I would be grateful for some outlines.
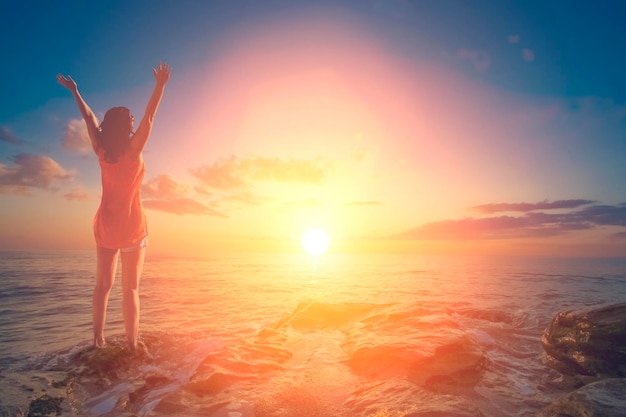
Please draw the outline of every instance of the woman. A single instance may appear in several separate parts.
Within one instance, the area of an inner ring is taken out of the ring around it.
[[[140,197],[140,190],[144,175],[144,164],[142,153],[150,135],[155,115],[172,70],[167,63],[159,63],[157,69],[153,68],[156,84],[137,130],[133,133],[133,117],[126,107],[114,107],[107,111],[101,124],[79,93],[75,82],[71,77],[57,76],[58,82],[72,93],[87,127],[88,134],[94,151],[98,157],[102,181],[102,196],[100,205],[94,219],[94,233],[97,246],[97,270],[92,309],[94,337],[93,343],[96,348],[105,346],[104,328],[108,298],[114,281],[118,256],[121,252],[122,265],[123,313],[128,344],[131,351],[136,351],[139,320],[139,304],[138,285],[143,266],[147,236],[146,220]]]

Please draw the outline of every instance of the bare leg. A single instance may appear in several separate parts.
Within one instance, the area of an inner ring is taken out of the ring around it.
[[[97,261],[96,284],[93,294],[92,314],[93,318],[94,342],[94,347],[101,347],[105,345],[104,328],[106,317],[106,313],[109,295],[114,282],[117,263],[117,250],[108,249],[97,247]]]
[[[122,260],[123,312],[125,327],[129,348],[134,352],[137,348],[137,340],[138,334],[140,306],[138,286],[143,267],[145,255],[145,247],[136,251],[121,253]]]

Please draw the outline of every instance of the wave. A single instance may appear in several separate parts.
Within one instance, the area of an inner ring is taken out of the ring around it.
[[[464,415],[462,410],[473,410],[469,397],[456,397],[450,404],[449,393],[471,390],[482,381],[491,361],[490,349],[499,344],[487,330],[464,327],[457,319],[478,320],[514,329],[515,320],[507,315],[488,310],[457,309],[455,313],[435,304],[415,306],[395,304],[325,302],[317,299],[302,301],[276,322],[227,343],[204,334],[167,332],[143,332],[140,339],[144,347],[140,354],[130,355],[123,334],[110,337],[105,348],[93,349],[84,342],[66,349],[31,358],[20,372],[38,371],[65,388],[66,405],[76,414],[96,417],[166,415],[246,416],[319,415],[354,416],[367,415],[371,407],[380,407],[386,396],[398,402],[421,396],[434,406],[421,412],[433,412],[436,407]],[[405,415],[418,415],[418,409],[409,407]],[[307,414],[312,409],[319,414]]]

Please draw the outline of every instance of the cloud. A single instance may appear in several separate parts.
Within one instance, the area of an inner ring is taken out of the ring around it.
[[[447,220],[429,223],[420,226],[401,233],[395,236],[397,238],[406,239],[429,240],[477,240],[501,237],[504,235],[511,236],[517,230],[530,227],[531,224],[529,220],[521,217],[501,216],[481,219],[469,218],[454,220]]]
[[[218,161],[212,165],[205,165],[189,171],[205,186],[219,190],[232,190],[246,188],[251,181],[299,182],[300,183],[319,184],[323,183],[332,167],[331,163],[319,158],[311,160],[270,158],[264,157],[250,157],[242,159],[233,156]]]
[[[88,193],[84,190],[79,188],[75,188],[69,192],[65,194],[64,193],[64,198],[69,201],[84,201],[89,200],[90,197]]]
[[[626,203],[615,205],[595,205],[563,213],[556,213],[534,212],[532,207],[526,203],[518,203],[510,206],[523,208],[526,214],[519,216],[497,216],[482,218],[468,218],[453,220],[445,220],[425,224],[398,234],[393,237],[400,239],[435,240],[474,240],[553,236],[558,235],[571,231],[591,229],[600,226],[619,226],[626,227]],[[562,200],[570,203],[572,207],[588,204],[590,200]],[[562,208],[568,204],[557,204],[553,207],[548,203],[538,203],[553,208]],[[486,204],[478,207],[492,207],[500,204]]]
[[[470,209],[481,213],[488,214],[499,212],[526,212],[538,210],[563,209],[570,209],[594,203],[594,200],[576,199],[572,199],[568,200],[558,200],[550,202],[546,200],[538,203],[492,203],[474,206]]]
[[[188,214],[203,215],[208,215],[220,217],[227,217],[226,215],[188,196],[189,187],[181,184],[174,180],[170,175],[162,174],[148,181],[142,185],[142,192],[143,204],[145,208],[157,210],[180,215]]]
[[[208,215],[225,218],[228,216],[216,210],[210,208],[202,203],[190,198],[177,198],[179,199],[163,200],[144,200],[143,204],[145,208],[181,215],[189,214],[202,215]]]
[[[143,184],[141,192],[144,199],[149,199],[153,198],[158,199],[176,199],[185,195],[187,191],[187,187],[184,186],[175,181],[169,174],[162,174]]]
[[[622,226],[626,227],[626,203],[614,206],[606,205],[596,205],[585,208],[578,212],[572,213],[571,215],[598,225]]]
[[[352,207],[359,206],[377,206],[382,205],[382,203],[377,201],[353,201],[355,202],[350,202],[344,203],[344,206],[348,207],[348,206]]]
[[[462,49],[458,49],[456,55],[457,59],[464,61],[470,61],[477,72],[483,73],[488,70],[491,65],[491,59],[489,55],[486,51],[476,50]]]
[[[0,142],[5,142],[14,145],[21,145],[22,141],[18,138],[5,126],[0,126]]]
[[[7,193],[23,195],[29,195],[29,189],[54,189],[53,185],[58,181],[69,180],[75,175],[67,171],[52,159],[46,156],[27,154],[19,154],[12,157],[14,165],[10,166],[0,163],[0,193]]]
[[[63,147],[68,150],[77,151],[81,153],[86,154],[92,150],[92,146],[88,134],[86,125],[82,119],[71,119],[66,126],[62,142]]]
[[[202,184],[208,187],[223,190],[230,190],[244,187],[245,183],[244,179],[240,178],[242,174],[240,171],[239,162],[235,156],[229,157],[231,158],[221,160],[209,166],[205,165],[189,171],[202,182]]]
[[[519,42],[520,38],[520,36],[518,35],[509,35],[507,38],[508,42],[512,44],[516,44]]]
[[[533,62],[535,59],[535,54],[532,50],[527,48],[523,48],[522,53],[522,57],[524,61],[529,62]]]
[[[242,193],[231,194],[225,195],[220,198],[220,201],[231,203],[235,203],[247,206],[258,206],[271,199],[272,198],[262,197],[256,196],[248,192],[240,192]]]
[[[609,237],[610,240],[626,240],[626,231],[624,232],[619,232],[611,234]]]

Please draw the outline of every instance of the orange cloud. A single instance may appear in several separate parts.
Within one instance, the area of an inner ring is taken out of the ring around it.
[[[179,215],[191,214],[200,215],[208,215],[226,218],[226,215],[216,210],[210,208],[202,203],[190,198],[177,198],[179,199],[161,200],[143,200],[144,208],[162,211]]]
[[[241,177],[241,173],[239,169],[239,163],[236,157],[233,156],[227,159],[223,159],[209,166],[205,165],[189,171],[200,180],[202,184],[208,187],[223,190],[229,190],[244,187],[245,182]]]
[[[90,199],[89,194],[85,191],[81,189],[77,188],[75,188],[69,192],[65,194],[64,193],[64,198],[69,201],[85,201]]]
[[[220,190],[230,190],[247,187],[251,181],[299,182],[303,183],[320,184],[325,180],[332,168],[332,163],[319,158],[311,160],[270,158],[264,157],[250,157],[243,159],[233,156],[226,159],[222,159],[210,166],[205,165],[190,171],[204,186]]]
[[[161,199],[175,199],[185,195],[187,191],[187,187],[184,186],[175,181],[169,174],[161,174],[142,185],[142,196],[148,199],[152,198]]]
[[[226,215],[212,208],[201,202],[189,197],[188,194],[189,187],[176,182],[170,175],[162,174],[147,182],[142,185],[142,190],[143,204],[145,208],[167,212],[179,215],[189,214],[202,215],[208,215],[220,217],[227,217]]]
[[[22,195],[29,195],[29,189],[54,189],[53,185],[58,181],[67,180],[71,179],[75,175],[67,171],[51,158],[46,156],[27,154],[18,154],[13,157],[14,165],[10,166],[0,163],[0,193],[6,193]]]

